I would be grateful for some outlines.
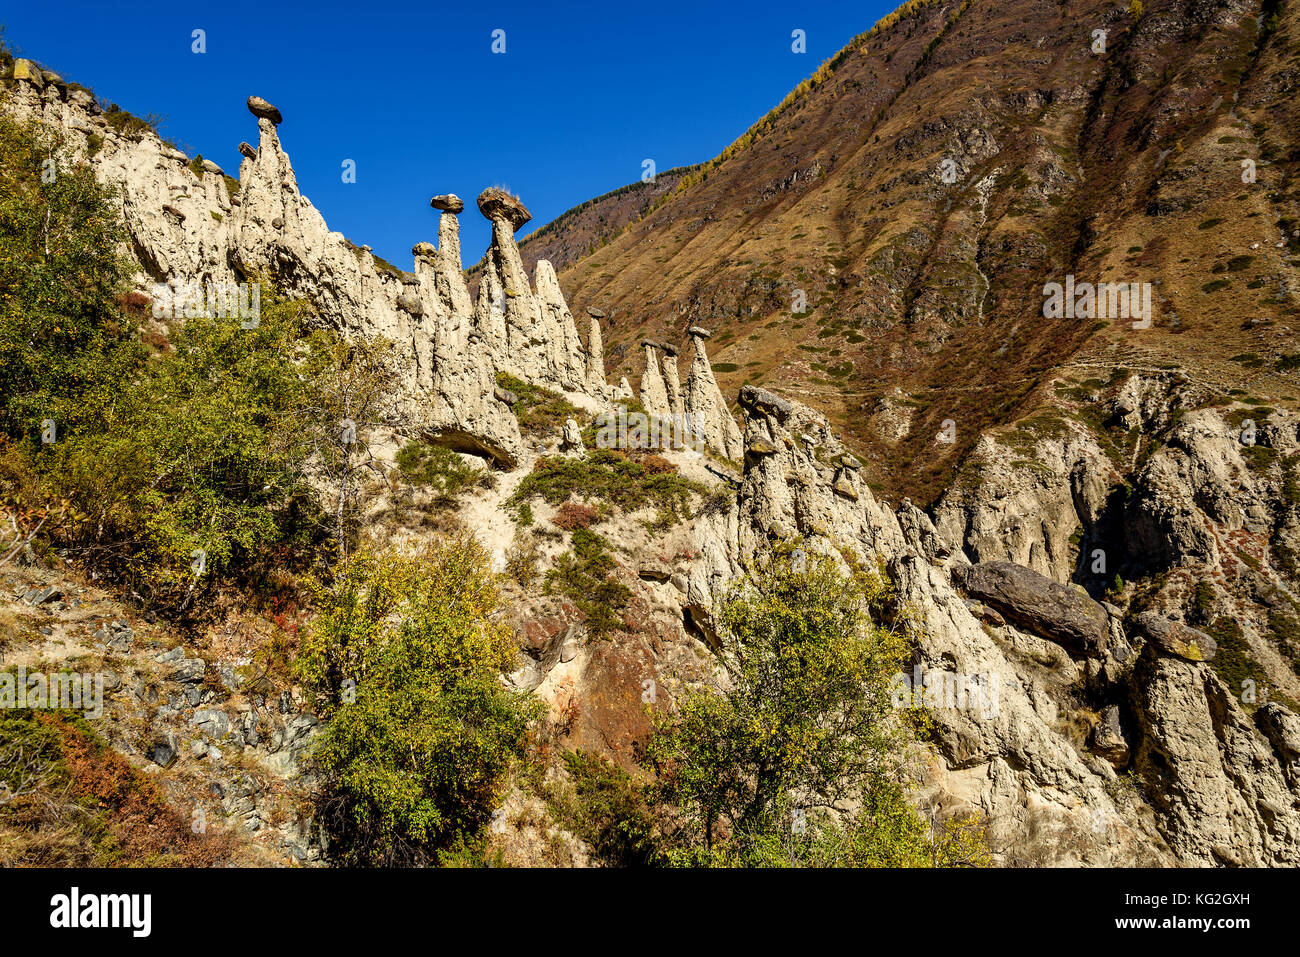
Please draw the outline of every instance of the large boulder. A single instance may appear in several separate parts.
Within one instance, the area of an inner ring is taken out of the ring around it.
[[[448,212],[454,214],[458,214],[464,210],[464,203],[462,199],[455,194],[440,194],[431,198],[430,204],[432,208],[444,212]]]
[[[987,603],[1003,614],[1011,622],[1045,638],[1055,641],[1075,654],[1098,655],[1103,647],[1108,631],[1108,615],[1102,607],[1077,588],[1063,585],[1025,567],[1008,562],[995,561],[960,567],[953,571],[953,582],[968,595]]]
[[[476,201],[482,214],[489,219],[502,219],[509,223],[513,230],[517,230],[532,219],[531,214],[518,198],[503,190],[495,187],[490,187],[482,192]]]
[[[279,125],[282,121],[282,115],[276,107],[261,97],[255,96],[250,96],[247,101],[247,107],[252,114],[260,119],[268,119],[272,124]]]
[[[1203,632],[1153,612],[1144,612],[1134,619],[1135,630],[1154,645],[1160,654],[1177,657],[1194,662],[1210,661],[1217,653],[1217,645],[1214,639]]]

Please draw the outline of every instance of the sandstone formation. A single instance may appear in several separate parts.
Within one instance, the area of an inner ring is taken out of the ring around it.
[[[505,371],[531,382],[603,399],[603,368],[597,319],[592,318],[591,354],[583,346],[549,263],[538,263],[535,290],[524,275],[513,233],[530,218],[522,202],[499,189],[485,190],[477,205],[494,224],[488,271],[477,306],[471,302],[462,269],[457,215],[465,206],[453,193],[434,197],[431,204],[440,214],[437,248],[425,242],[415,246],[413,274],[399,273],[330,229],[309,200],[302,196],[276,127],[284,120],[277,107],[254,95],[247,103],[260,128],[257,148],[242,143],[238,186],[210,162],[192,171],[188,157],[163,143],[151,129],[127,135],[110,126],[91,96],[47,83],[39,70],[18,70],[7,109],[19,117],[34,119],[63,130],[74,153],[89,158],[99,177],[120,190],[125,220],[142,270],[137,283],[148,292],[156,282],[173,284],[271,280],[287,294],[312,300],[323,322],[344,334],[391,340],[406,363],[406,385],[391,411],[406,427],[459,450],[475,452],[507,466],[517,461],[523,445],[511,410],[493,396],[496,374]],[[91,150],[92,136],[103,142]]]
[[[604,361],[600,319],[604,314],[597,314],[599,310],[588,310],[590,319],[588,338],[586,379],[588,391],[595,395],[603,395],[609,391],[605,376]]]
[[[644,352],[644,368],[640,385],[640,398],[647,414],[662,417],[670,416],[672,410],[663,376],[660,369],[657,355],[659,344],[650,340],[643,340],[641,344]]]
[[[669,410],[673,416],[679,417],[684,414],[681,385],[677,363],[678,349],[669,343],[663,343],[660,347],[663,353],[661,361],[664,382]]]
[[[714,377],[704,344],[709,335],[709,331],[693,325],[689,330],[694,349],[694,357],[690,368],[682,402],[683,410],[697,437],[716,452],[729,459],[739,460],[744,451],[740,431],[731,414]]]

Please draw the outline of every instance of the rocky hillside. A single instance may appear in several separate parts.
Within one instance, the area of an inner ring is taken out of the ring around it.
[[[1300,865],[1300,422],[1296,409],[1297,229],[1295,87],[1300,75],[1300,24],[1292,7],[1221,4],[913,3],[852,45],[723,157],[683,176],[648,215],[559,276],[546,259],[530,270],[514,234],[530,217],[522,199],[489,189],[476,202],[494,232],[472,296],[460,260],[457,196],[434,196],[439,242],[416,245],[409,274],[348,245],[298,192],[274,105],[249,98],[258,130],[236,178],[194,162],[29,61],[6,62],[4,111],[60,131],[74,156],[118,190],[143,297],[196,280],[264,278],[314,307],[313,322],[359,341],[389,339],[404,362],[382,422],[354,423],[367,436],[360,539],[416,545],[455,531],[475,535],[499,572],[520,657],[500,681],[545,704],[533,769],[518,773],[490,831],[504,863],[600,864],[602,840],[571,813],[580,772],[554,759],[567,748],[598,754],[629,776],[655,721],[677,711],[693,690],[727,687],[719,656],[719,600],[773,542],[889,582],[889,620],[906,634],[911,675],[921,678],[927,731],[897,763],[911,800],[929,822],[978,820],[997,865]],[[292,673],[288,621],[154,633],[129,595],[110,596],[36,548],[8,552],[5,654],[25,662],[88,661],[117,675],[105,738],[135,771],[179,784],[172,810],[187,819],[198,799],[237,843],[215,856],[231,861],[329,859],[312,829],[280,808],[282,795],[310,805],[316,783],[299,759],[317,727]],[[652,453],[606,448],[597,418],[622,406],[667,422],[690,416],[701,441]],[[1045,309],[1045,285],[1151,283],[1152,318]],[[421,479],[408,454],[421,446],[443,472]]]
[[[1206,388],[1239,389],[1294,408],[1300,250],[1296,93],[1300,77],[1300,16],[1292,3],[1154,1],[1129,5],[1051,0],[1008,2],[915,2],[856,40],[731,148],[684,179],[655,210],[560,276],[576,305],[598,307],[615,318],[607,355],[634,378],[636,341],[644,335],[680,344],[690,323],[713,325],[717,370],[728,392],[748,381],[798,396],[831,416],[882,489],[933,502],[986,428],[1032,413],[1061,374],[1092,378],[1096,369],[1180,369]],[[1081,282],[1144,282],[1155,287],[1150,329],[1105,315],[1045,317],[1043,287],[1071,275]],[[934,441],[949,420],[953,442]]]

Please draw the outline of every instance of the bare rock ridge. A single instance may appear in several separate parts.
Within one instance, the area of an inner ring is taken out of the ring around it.
[[[413,272],[401,273],[329,228],[319,212],[301,192],[277,131],[284,118],[277,108],[258,96],[249,97],[248,108],[259,124],[258,146],[242,144],[238,183],[210,162],[196,171],[187,156],[163,143],[150,129],[124,136],[108,124],[92,96],[46,80],[35,66],[18,72],[6,111],[62,130],[76,156],[89,160],[101,179],[118,188],[143,287],[269,279],[288,295],[310,300],[324,323],[346,335],[382,337],[396,344],[406,363],[406,389],[395,401],[410,429],[458,450],[481,454],[508,468],[518,462],[522,442],[512,409],[496,396],[496,375],[501,372],[576,396],[584,405],[602,407],[622,394],[606,385],[599,310],[591,309],[585,346],[549,261],[539,261],[530,283],[514,235],[532,216],[518,198],[494,186],[478,196],[478,210],[493,223],[493,235],[476,301],[471,300],[462,267],[458,220],[465,203],[453,194],[434,196],[430,204],[440,215],[437,246],[424,241],[413,247]],[[701,349],[697,356],[696,406],[707,409],[710,442],[720,454],[730,454],[723,437],[738,434]],[[653,404],[656,415],[671,412],[662,380]]]

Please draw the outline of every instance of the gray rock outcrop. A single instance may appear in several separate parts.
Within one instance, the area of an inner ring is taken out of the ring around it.
[[[1101,606],[1076,587],[1062,585],[1031,570],[1009,562],[986,562],[971,566],[960,566],[953,571],[953,582],[967,594],[990,604],[1009,620],[1023,626],[1034,633],[1055,641],[1077,654],[1097,655],[1101,650],[1108,634],[1108,615]]]
[[[683,409],[698,439],[724,457],[739,461],[744,451],[741,434],[714,377],[704,343],[709,336],[708,330],[693,325],[689,331],[694,349],[694,356],[689,372],[683,399]]]

